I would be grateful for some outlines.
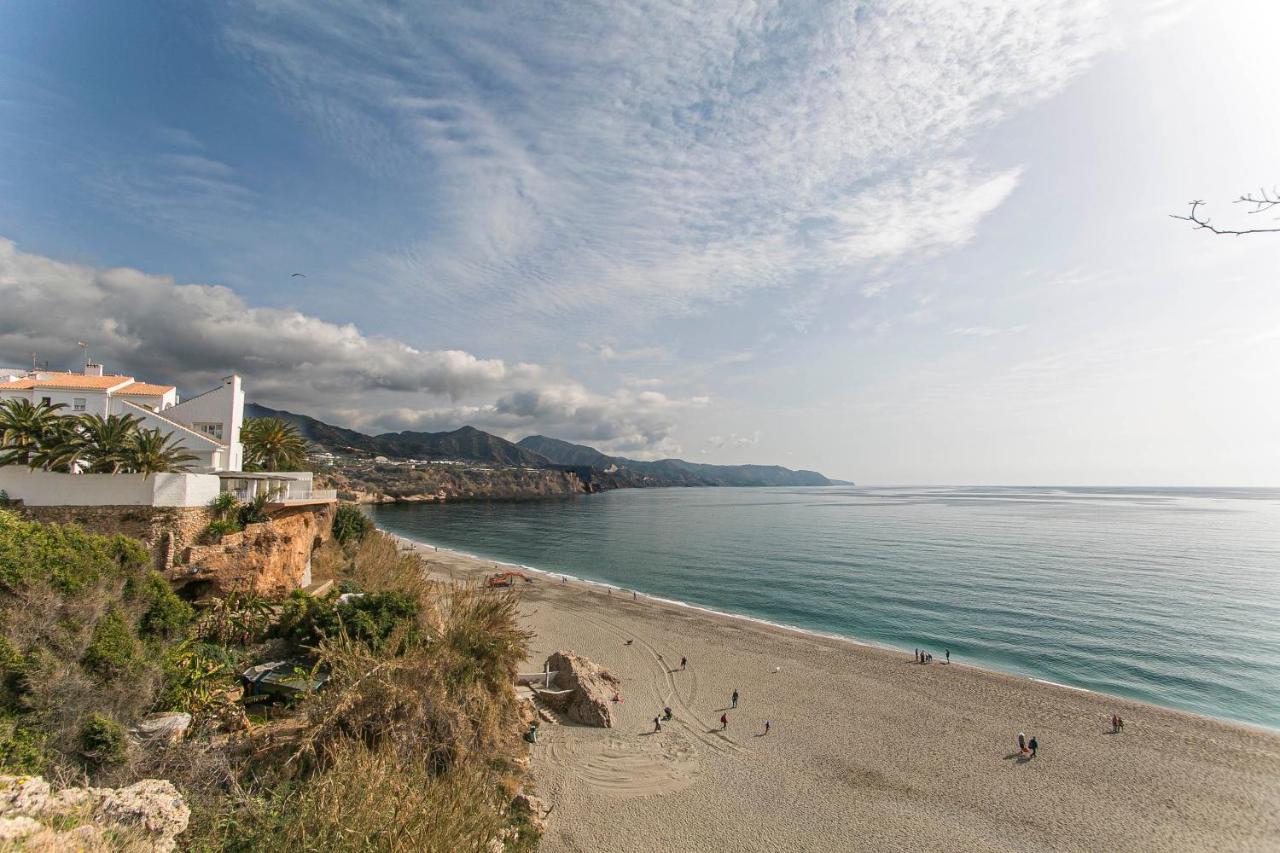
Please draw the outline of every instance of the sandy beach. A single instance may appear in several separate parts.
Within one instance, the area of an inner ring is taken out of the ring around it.
[[[536,671],[551,651],[569,649],[592,658],[623,681],[618,727],[608,730],[571,725],[546,725],[532,761],[540,795],[554,806],[542,850],[558,851],[1117,850],[1280,851],[1280,734],[940,660],[942,648],[931,665],[915,664],[912,655],[718,615],[535,574],[535,583],[518,585],[524,621],[534,633],[528,668]],[[493,563],[418,545],[433,573],[462,580],[493,572]],[[1017,733],[1037,737],[1040,749],[1033,760],[1018,754]],[[676,719],[654,734],[652,718],[669,704]],[[1123,734],[1109,733],[1113,712],[1126,719]],[[740,692],[739,708],[729,709],[732,691]],[[728,729],[720,732],[720,716],[728,713]]]

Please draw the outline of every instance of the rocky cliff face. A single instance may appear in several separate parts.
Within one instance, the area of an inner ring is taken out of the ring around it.
[[[571,496],[589,491],[576,475],[568,471],[504,467],[468,467],[457,465],[421,465],[416,467],[387,464],[345,468],[324,473],[344,499],[365,503],[436,502],[478,500],[526,500]]]
[[[172,580],[207,584],[209,593],[222,594],[232,591],[249,592],[270,597],[279,597],[308,582],[312,552],[329,537],[336,504],[324,506],[285,507],[275,511],[267,522],[248,525],[241,531],[224,536],[217,544],[191,546],[186,552],[182,563],[169,572]]]
[[[174,786],[166,780],[147,779],[121,789],[68,787],[55,792],[43,778],[0,776],[0,849],[44,850],[109,851],[124,849],[152,850],[166,853],[174,849],[176,836],[187,828],[190,811]]]

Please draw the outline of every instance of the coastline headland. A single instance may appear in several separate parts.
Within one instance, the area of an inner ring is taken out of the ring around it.
[[[571,649],[602,665],[623,681],[615,729],[548,724],[533,753],[540,794],[555,808],[542,850],[605,850],[1280,850],[1280,733],[954,662],[915,663],[913,654],[661,600],[522,566],[536,580],[518,586],[524,625],[535,633],[527,666],[536,670],[555,649]],[[433,575],[474,581],[508,565],[396,537],[425,558]],[[1017,733],[1038,738],[1039,752],[1033,759],[1017,751]],[[669,706],[675,719],[654,732],[653,717]],[[1110,732],[1113,713],[1127,722],[1120,734]]]

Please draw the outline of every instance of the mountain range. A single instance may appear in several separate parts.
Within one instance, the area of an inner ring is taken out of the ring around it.
[[[819,486],[842,484],[813,471],[793,470],[780,466],[750,465],[711,465],[675,459],[643,461],[604,454],[596,449],[540,435],[530,436],[515,443],[470,426],[443,432],[400,431],[371,435],[329,424],[312,417],[250,403],[245,406],[245,417],[276,417],[293,424],[306,439],[332,453],[430,460],[466,460],[490,465],[571,470],[592,490],[615,488],[670,486]]]

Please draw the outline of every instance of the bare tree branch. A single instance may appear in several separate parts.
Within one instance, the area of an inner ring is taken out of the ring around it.
[[[1235,203],[1245,203],[1254,205],[1254,209],[1246,212],[1253,214],[1266,211],[1280,204],[1280,191],[1274,188],[1269,192],[1263,187],[1257,196],[1250,194],[1245,194],[1236,199]]]
[[[1190,208],[1188,215],[1170,214],[1171,218],[1191,222],[1196,229],[1205,229],[1215,234],[1239,236],[1260,233],[1280,233],[1280,228],[1228,229],[1215,226],[1208,217],[1198,212],[1198,208],[1205,204],[1201,199],[1189,202]],[[1263,191],[1259,196],[1245,195],[1236,200],[1236,203],[1244,202],[1256,206],[1248,213],[1255,213],[1267,210],[1280,204],[1280,196]]]

